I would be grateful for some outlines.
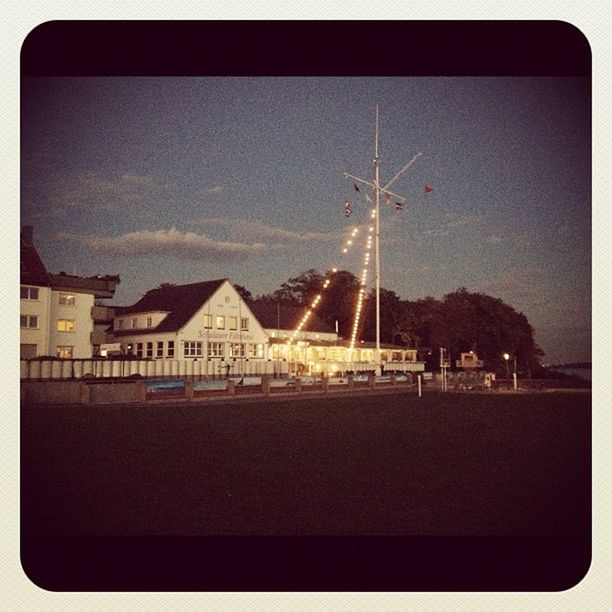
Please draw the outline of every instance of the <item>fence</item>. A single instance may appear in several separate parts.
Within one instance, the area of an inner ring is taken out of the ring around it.
[[[215,378],[231,376],[264,376],[283,377],[289,374],[291,367],[295,368],[297,362],[289,362],[282,360],[249,359],[225,361],[204,359],[195,360],[141,359],[33,359],[20,361],[20,380],[75,380],[83,377],[104,378],[128,378],[137,375],[144,378],[169,378],[176,377]],[[374,364],[366,362],[320,362],[318,366],[328,372],[347,373],[366,373],[374,369]],[[419,362],[384,362],[383,367],[386,372],[409,373],[423,370],[423,365]]]
[[[288,374],[288,364],[282,361],[256,360],[231,361],[193,360],[178,360],[158,359],[154,360],[102,359],[34,359],[20,361],[20,380],[73,380],[85,377],[102,378],[128,378],[137,375],[144,378],[177,377],[217,377],[237,374],[246,376],[261,375],[283,376]]]
[[[276,379],[270,376],[232,378],[213,380],[197,380],[192,378],[176,379],[147,379],[137,380],[115,379],[90,379],[63,381],[21,381],[22,402],[28,404],[60,405],[73,404],[124,404],[157,401],[191,401],[195,399],[257,394],[265,396],[284,394],[332,393],[355,389],[368,390],[401,386],[412,388],[412,375],[390,375],[377,377],[371,374],[334,378],[312,377]]]

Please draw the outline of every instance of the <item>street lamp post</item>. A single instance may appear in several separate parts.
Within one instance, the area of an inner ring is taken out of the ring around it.
[[[510,388],[509,381],[509,362],[510,356],[507,352],[503,354],[503,356],[505,363],[505,369],[506,385],[508,389]]]

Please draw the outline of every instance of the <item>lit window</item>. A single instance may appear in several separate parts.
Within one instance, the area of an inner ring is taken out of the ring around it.
[[[204,314],[203,319],[203,325],[205,329],[212,329],[212,315],[208,314]]]
[[[75,331],[75,321],[73,320],[59,319],[57,322],[57,331],[64,332],[70,332]]]
[[[73,346],[57,346],[56,352],[56,356],[63,359],[72,358],[73,356]]]
[[[231,344],[230,345],[230,357],[244,357],[245,355],[245,345],[240,343],[233,343]]]
[[[208,357],[224,357],[224,343],[216,342],[211,342],[208,346]]]
[[[60,293],[59,296],[59,304],[61,305],[65,305],[74,306],[75,304],[75,295],[66,293]]]
[[[263,358],[264,349],[264,345],[262,344],[249,344],[248,347],[249,347],[248,356],[251,358]]]
[[[202,357],[202,342],[189,341],[185,341],[184,346],[184,357]]]
[[[157,344],[157,350],[156,354],[157,358],[163,358],[163,345],[164,345],[163,341],[158,341]]]
[[[38,329],[38,316],[28,315],[20,315],[20,327],[30,329]]]
[[[174,341],[168,341],[167,353],[167,357],[172,358],[170,357],[174,357]]]
[[[39,290],[37,287],[33,287],[21,286],[20,291],[20,298],[27,300],[39,300]]]
[[[241,330],[244,331],[248,331],[249,327],[249,320],[246,316],[245,318],[241,318]]]
[[[237,324],[238,322],[237,317],[233,316],[228,317],[229,321],[228,322],[229,326],[229,330],[237,330]]]
[[[216,317],[216,325],[217,329],[225,329],[225,316],[220,315]]]

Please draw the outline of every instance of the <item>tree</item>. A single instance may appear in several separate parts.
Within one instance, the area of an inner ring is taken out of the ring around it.
[[[502,354],[507,352],[516,357],[520,372],[529,375],[531,371],[539,362],[542,352],[535,342],[533,335],[533,330],[524,314],[519,312],[499,299],[480,293],[470,293],[463,287],[446,295],[436,304],[430,301],[426,312],[418,308],[418,304],[410,306],[410,323],[414,337],[420,340],[425,339],[431,348],[444,347],[450,349],[452,357],[458,357],[459,353],[474,350],[489,369],[503,371],[504,365]]]
[[[254,298],[251,292],[243,286],[238,284],[233,284],[234,287],[241,297],[245,302],[253,302]]]
[[[320,289],[323,283],[323,276],[316,269],[309,269],[298,276],[291,278],[285,282],[270,296],[273,301],[289,305],[305,305],[308,299]]]

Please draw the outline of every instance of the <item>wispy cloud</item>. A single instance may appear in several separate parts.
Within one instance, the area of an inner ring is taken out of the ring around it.
[[[140,257],[149,255],[174,257],[178,259],[193,260],[204,257],[217,261],[229,259],[237,259],[249,254],[264,251],[267,245],[260,243],[254,243],[248,244],[239,242],[219,241],[213,239],[208,236],[191,232],[181,232],[173,227],[168,230],[164,229],[153,231],[145,230],[129,233],[116,237],[81,235],[65,232],[58,234],[58,239],[70,241],[82,245],[94,253],[109,256]]]
[[[211,218],[194,221],[194,225],[202,227],[220,227],[228,229],[234,235],[238,235],[244,237],[273,240],[283,243],[290,243],[316,241],[329,241],[342,239],[343,234],[336,232],[304,232],[288,230],[278,227],[266,224],[260,221],[252,220],[224,218]]]
[[[206,188],[202,189],[203,193],[214,194],[220,193],[224,189],[223,186],[219,185],[215,185],[215,186],[208,188]]]
[[[438,228],[436,229],[431,229],[423,231],[421,235],[424,236],[430,237],[443,236],[448,236],[450,232],[448,229]]]
[[[459,215],[451,213],[446,213],[443,217],[439,226],[422,231],[420,236],[427,237],[447,236],[456,233],[464,228],[470,228],[479,225],[482,220],[481,216],[468,214],[464,215]]]
[[[93,172],[79,175],[75,177],[58,179],[55,183],[50,186],[50,197],[52,205],[58,209],[67,209],[92,207],[104,210],[111,210],[144,202],[153,195],[160,192],[162,188],[153,176],[130,173],[125,173],[112,177],[104,176],[98,173]]]
[[[505,240],[497,234],[492,234],[494,235],[486,236],[485,241],[489,244],[495,246],[502,244]]]

